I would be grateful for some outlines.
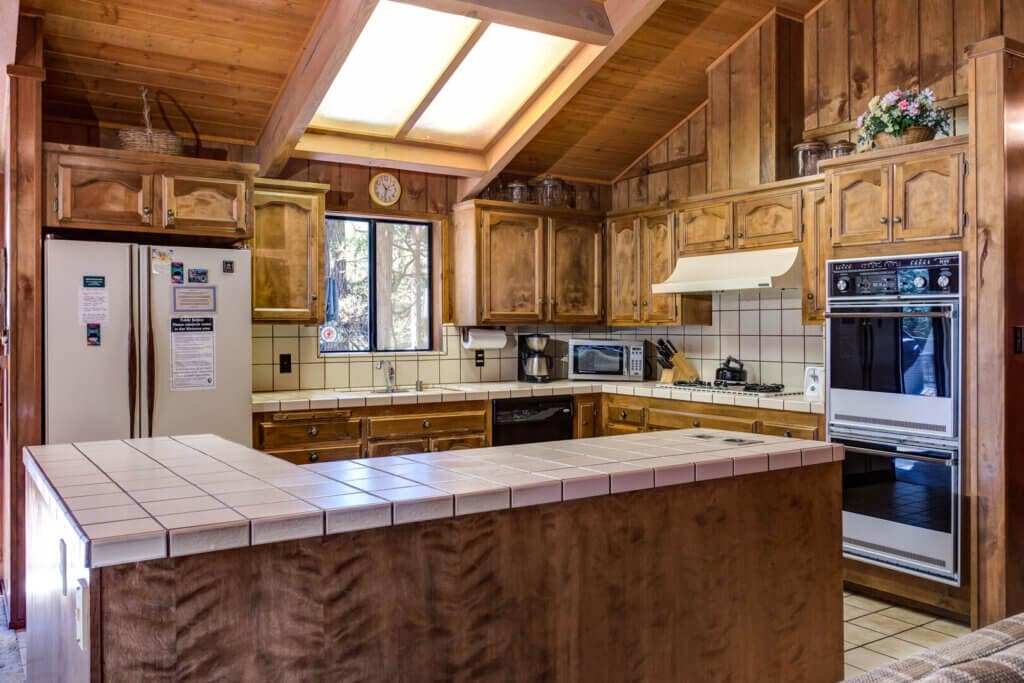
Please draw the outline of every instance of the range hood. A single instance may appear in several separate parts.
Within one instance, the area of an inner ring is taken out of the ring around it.
[[[679,259],[671,276],[664,282],[653,285],[652,289],[655,294],[688,293],[699,293],[736,290],[798,288],[802,286],[800,247],[789,247],[777,249],[741,251],[710,255],[685,257]]]

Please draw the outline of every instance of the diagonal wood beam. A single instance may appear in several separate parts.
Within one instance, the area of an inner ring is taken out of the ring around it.
[[[491,22],[530,30],[588,43],[603,45],[609,43],[614,35],[614,28],[604,4],[595,0],[397,0],[402,2],[440,11],[468,16]]]
[[[377,5],[379,0],[327,0],[324,8],[311,30],[301,54],[279,93],[273,109],[257,143],[258,159],[262,176],[272,176],[281,171],[314,115]]]
[[[478,24],[444,71],[438,78],[415,109],[403,123],[396,136],[398,140],[406,137],[441,90],[465,59],[473,48],[479,41],[491,23],[486,20]]]

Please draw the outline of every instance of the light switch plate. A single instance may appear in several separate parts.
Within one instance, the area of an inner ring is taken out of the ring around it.
[[[89,599],[89,586],[86,580],[80,578],[76,587],[75,602],[75,623],[76,641],[79,647],[84,651],[89,652],[89,612],[90,608]]]

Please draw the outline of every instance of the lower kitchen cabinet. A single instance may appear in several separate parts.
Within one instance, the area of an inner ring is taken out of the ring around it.
[[[599,408],[600,395],[589,395],[587,396],[575,396],[574,401],[574,422],[573,437],[578,439],[597,436],[600,419]]]
[[[275,450],[267,450],[269,454],[297,465],[311,464],[319,462],[326,462],[352,459],[362,457],[362,448],[361,441],[346,445],[337,445],[325,448],[314,447],[293,449]]]
[[[422,439],[398,439],[375,441],[369,443],[367,449],[366,455],[371,458],[379,457],[408,455],[422,453],[429,451],[429,440],[424,438]]]
[[[488,440],[485,433],[440,437],[430,439],[430,450],[434,452],[483,448],[488,446]]]
[[[811,427],[800,425],[796,425],[779,422],[766,422],[761,425],[760,433],[771,435],[802,439],[815,440],[819,440],[823,438],[823,433],[817,426]]]
[[[739,418],[704,414],[681,411],[650,408],[647,415],[647,431],[654,431],[693,428],[704,428],[753,433],[757,431],[758,422],[752,418]]]

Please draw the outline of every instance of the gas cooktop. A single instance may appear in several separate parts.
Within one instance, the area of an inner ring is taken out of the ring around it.
[[[802,392],[792,391],[786,391],[785,385],[777,384],[767,384],[736,382],[729,382],[717,380],[713,382],[703,381],[696,381],[692,382],[678,381],[670,385],[661,383],[660,387],[677,388],[684,388],[693,391],[706,391],[714,393],[741,394],[760,396],[787,396],[802,395]]]

